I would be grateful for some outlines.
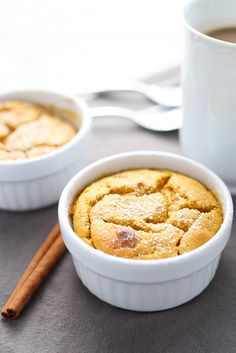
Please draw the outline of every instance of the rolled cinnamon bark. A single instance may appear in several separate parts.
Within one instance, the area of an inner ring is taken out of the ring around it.
[[[54,227],[46,239],[37,252],[21,278],[1,312],[3,317],[10,319],[15,319],[19,314],[22,310],[33,294],[65,251],[66,249],[60,233],[59,227],[57,223]]]

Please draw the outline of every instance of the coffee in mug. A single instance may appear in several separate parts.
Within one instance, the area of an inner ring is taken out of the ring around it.
[[[236,27],[228,27],[230,28],[225,28],[215,29],[207,33],[206,34],[211,37],[224,41],[232,43],[236,43]]]

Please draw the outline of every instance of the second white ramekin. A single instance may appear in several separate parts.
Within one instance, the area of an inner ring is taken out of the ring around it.
[[[149,151],[151,152],[140,152],[128,153],[112,156],[92,164],[81,171],[67,184],[61,196],[59,204],[59,220],[62,235],[66,245],[72,255],[77,273],[86,287],[95,295],[106,302],[121,308],[139,311],[154,311],[172,308],[191,300],[205,289],[214,276],[223,250],[230,236],[233,213],[233,208],[231,196],[227,188],[220,178],[211,171],[200,164],[189,159],[173,154]],[[120,258],[106,254],[87,245],[74,233],[69,216],[69,208],[76,194],[80,192],[89,184],[105,175],[114,173],[122,170],[136,168],[160,168],[169,169],[186,174],[202,182],[217,195],[223,206],[224,220],[220,229],[212,239],[200,247],[190,252],[176,257],[158,260],[136,260]]]
[[[83,100],[59,93],[49,91],[27,90],[0,94],[0,102],[11,100],[22,100],[36,103],[48,106],[52,106],[60,110],[69,112],[66,115],[68,120],[78,127],[78,131],[75,137],[69,142],[54,152],[34,158],[25,160],[7,161],[0,161],[0,209],[22,211],[36,209],[50,205],[58,201],[60,195],[64,187],[70,178],[79,170],[85,166],[91,127],[91,119],[89,115],[87,106]]]

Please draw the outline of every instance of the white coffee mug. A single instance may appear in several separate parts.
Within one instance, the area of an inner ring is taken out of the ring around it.
[[[185,7],[184,12],[185,34],[185,48],[182,72],[182,80],[184,96],[183,103],[183,127],[181,133],[181,141],[183,150],[186,155],[205,164],[212,169],[224,179],[232,193],[236,193],[236,44],[215,39],[204,34],[212,30],[228,27],[236,27],[236,0],[191,0]]]

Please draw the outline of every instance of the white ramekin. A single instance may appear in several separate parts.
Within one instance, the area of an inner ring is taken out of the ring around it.
[[[83,100],[60,93],[38,90],[25,90],[23,91],[9,92],[0,95],[0,102],[10,100],[22,100],[55,107],[62,110],[72,112],[72,114],[68,114],[67,119],[72,121],[79,129],[75,137],[69,142],[54,152],[34,158],[25,160],[7,161],[0,161],[0,209],[22,211],[36,209],[50,205],[58,201],[61,192],[68,181],[78,170],[85,166],[86,161],[85,158],[89,141],[91,126],[91,121],[86,104]]]
[[[233,213],[233,208],[231,196],[227,188],[220,178],[211,171],[195,161],[173,154],[149,151],[151,152],[136,152],[117,155],[95,162],[84,169],[74,176],[64,189],[59,202],[59,219],[62,235],[66,245],[72,255],[77,273],[84,285],[95,295],[106,302],[121,308],[139,311],[156,311],[175,307],[192,299],[205,289],[214,276],[223,250],[230,236]],[[207,187],[215,192],[223,206],[224,220],[220,229],[212,239],[200,247],[190,252],[177,257],[158,260],[135,260],[116,257],[106,254],[87,245],[75,234],[71,226],[68,210],[76,194],[84,189],[87,185],[105,175],[114,173],[122,170],[134,168],[162,168],[169,169],[186,174],[204,183]]]

